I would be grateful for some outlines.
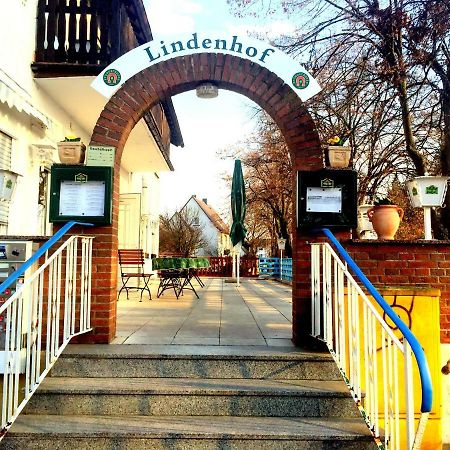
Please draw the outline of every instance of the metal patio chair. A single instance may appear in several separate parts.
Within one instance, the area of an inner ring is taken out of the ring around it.
[[[119,249],[118,251],[120,271],[121,273],[122,286],[118,293],[118,301],[122,290],[125,290],[127,295],[127,299],[129,299],[128,291],[133,289],[141,291],[140,297],[140,301],[142,301],[142,296],[144,291],[148,292],[150,301],[152,299],[149,284],[152,273],[145,273],[144,268],[144,254],[142,249]],[[137,280],[135,284],[129,285],[130,280]],[[143,286],[141,286],[141,281],[142,279]]]

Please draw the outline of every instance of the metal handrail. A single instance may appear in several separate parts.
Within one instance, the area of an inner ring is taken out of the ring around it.
[[[379,305],[392,321],[400,330],[410,346],[415,356],[418,366],[422,389],[421,413],[429,413],[432,408],[432,385],[430,372],[424,351],[418,340],[406,325],[383,298],[343,247],[330,230],[326,228],[320,229],[334,245],[344,260]]]
[[[19,268],[9,275],[0,285],[0,294],[3,294],[6,289],[15,281],[23,275],[29,267],[30,268],[42,256],[74,226],[76,225],[87,226],[93,226],[93,224],[73,221],[68,222],[62,227],[46,242],[27,260],[19,266]]]
[[[0,316],[5,337],[0,363],[3,380],[0,414],[1,418],[0,442],[6,433],[51,369],[64,349],[72,338],[92,330],[90,322],[91,304],[92,246],[93,236],[71,235],[45,261],[41,266],[34,271],[0,308]],[[75,225],[92,225],[79,222],[70,222],[65,225],[6,280],[0,286],[2,291],[21,276],[71,228]]]

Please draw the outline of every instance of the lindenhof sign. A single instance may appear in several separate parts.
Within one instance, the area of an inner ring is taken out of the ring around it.
[[[134,75],[155,64],[172,58],[199,53],[219,53],[232,55],[247,59],[269,70],[274,73],[293,89],[301,100],[305,101],[318,93],[321,89],[317,82],[309,72],[297,62],[280,50],[261,41],[244,36],[232,35],[232,36],[216,32],[193,32],[195,33],[177,36],[177,38],[166,41],[158,39],[142,45],[123,55],[107,67],[92,83],[92,87],[106,97],[111,97],[118,88]]]

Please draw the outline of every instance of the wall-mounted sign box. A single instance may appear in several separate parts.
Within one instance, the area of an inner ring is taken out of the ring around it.
[[[75,165],[53,165],[51,171],[50,214],[49,220],[54,223],[61,222],[66,222],[74,220],[92,223],[98,225],[111,225],[112,203],[113,169],[110,167],[102,167]]]
[[[357,224],[357,179],[356,172],[352,170],[344,170],[322,169],[318,171],[299,171],[297,174],[297,226],[300,228],[318,228],[322,227],[337,228],[356,228]]]
[[[107,146],[89,145],[87,150],[86,163],[87,166],[101,166],[114,167],[115,155],[116,147]]]

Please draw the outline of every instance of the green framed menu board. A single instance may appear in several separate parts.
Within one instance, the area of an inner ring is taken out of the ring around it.
[[[112,202],[113,168],[92,166],[58,164],[52,166],[51,174],[49,222],[56,223],[75,221],[89,222],[97,225],[110,225],[112,216]]]

